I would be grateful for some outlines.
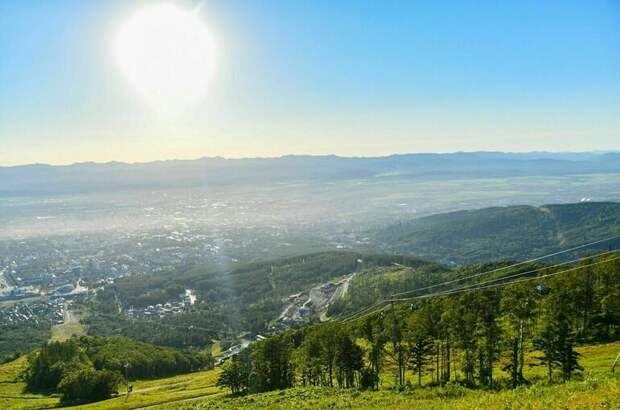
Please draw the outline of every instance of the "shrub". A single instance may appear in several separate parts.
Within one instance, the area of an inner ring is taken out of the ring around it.
[[[88,359],[83,353],[75,341],[71,340],[66,342],[52,342],[43,346],[39,352],[34,354],[29,357],[29,367],[25,375],[25,379],[30,390],[44,390],[55,389],[60,382],[64,374],[65,368],[75,363],[89,363]]]
[[[118,372],[107,370],[97,370],[87,365],[81,364],[77,364],[66,370],[62,379],[58,386],[58,390],[61,394],[61,403],[81,403],[97,401],[108,399],[117,392],[118,385],[122,382],[123,378]]]

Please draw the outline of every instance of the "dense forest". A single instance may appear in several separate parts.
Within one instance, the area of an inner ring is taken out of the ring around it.
[[[84,320],[90,335],[120,335],[151,343],[177,347],[201,347],[211,344],[212,339],[228,339],[242,331],[265,332],[270,322],[280,314],[288,296],[324,282],[352,273],[376,267],[385,267],[395,265],[437,273],[447,271],[444,267],[415,258],[389,255],[379,255],[350,252],[323,252],[248,264],[229,270],[222,270],[218,267],[200,266],[173,276],[153,275],[137,275],[123,278],[98,293],[96,301],[91,302],[90,309],[99,313]],[[182,292],[186,287],[197,290],[200,302],[184,313],[157,320],[130,320],[121,312],[131,306],[140,307],[158,303],[164,303]]]
[[[120,383],[126,378],[131,379],[159,378],[213,367],[213,360],[209,354],[191,352],[151,345],[120,337],[112,337],[108,338],[83,336],[62,342],[49,342],[28,357],[29,365],[25,375],[28,389],[32,391],[56,391],[60,393],[62,402],[69,403],[103,400],[115,394]]]
[[[228,361],[218,383],[235,393],[267,391],[301,385],[337,386],[341,388],[358,387],[377,390],[384,377],[393,377],[395,387],[406,388],[406,372],[414,376],[418,384],[439,385],[458,383],[473,388],[515,387],[533,382],[524,376],[524,352],[536,352],[536,366],[543,366],[549,383],[570,380],[583,370],[575,348],[578,344],[616,340],[620,339],[620,253],[607,252],[596,256],[585,258],[577,264],[542,268],[499,276],[486,286],[452,285],[459,291],[443,292],[429,297],[429,292],[396,299],[379,308],[351,316],[348,320],[321,324],[290,331],[258,343]],[[508,374],[508,378],[498,376],[498,368]]]
[[[583,202],[572,204],[545,205],[540,207],[528,206],[518,206],[498,207],[454,212],[435,215],[403,222],[369,232],[374,249],[380,249],[385,252],[409,255],[445,263],[468,264],[510,259],[523,260],[589,242],[620,235],[620,203],[604,203]],[[599,249],[616,248],[620,247],[620,237],[615,240],[599,245]],[[564,257],[569,258],[581,254],[575,253],[565,253]]]
[[[29,352],[49,340],[51,333],[51,324],[47,323],[29,323],[26,325],[0,325],[0,363],[12,360],[21,354]]]

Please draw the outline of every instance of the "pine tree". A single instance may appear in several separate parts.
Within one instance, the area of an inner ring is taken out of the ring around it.
[[[363,324],[361,333],[371,345],[368,354],[369,368],[373,375],[367,378],[374,380],[374,389],[378,391],[380,380],[380,373],[382,368],[384,348],[388,340],[385,329],[381,320],[376,320],[376,318],[368,317]]]
[[[583,370],[578,361],[579,353],[574,350],[574,333],[571,324],[569,314],[571,301],[568,292],[559,283],[555,283],[556,288],[550,295],[546,296],[544,301],[538,334],[534,342],[534,346],[542,351],[542,356],[538,357],[539,361],[547,367],[548,378],[551,383],[553,377],[553,370],[557,368],[561,370],[563,380],[569,380],[573,372]]]
[[[414,316],[410,319],[407,339],[409,364],[417,375],[418,381],[418,385],[421,386],[422,375],[426,367],[431,361],[430,356],[433,351],[433,341],[428,331],[428,327]]]
[[[527,281],[526,283],[516,284],[506,287],[502,293],[502,297],[500,305],[503,313],[502,320],[502,326],[505,344],[510,352],[509,363],[502,368],[510,374],[512,386],[515,387],[526,382],[525,378],[523,374],[525,343],[531,332],[533,318],[535,314],[537,294],[533,285]]]

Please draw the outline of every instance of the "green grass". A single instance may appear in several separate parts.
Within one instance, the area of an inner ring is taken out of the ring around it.
[[[545,371],[540,367],[526,368],[526,376],[535,383],[527,387],[494,391],[467,389],[457,385],[450,385],[440,388],[414,388],[401,392],[390,389],[394,381],[389,373],[384,375],[382,389],[377,392],[369,392],[323,388],[298,388],[240,397],[229,397],[228,392],[215,387],[220,370],[204,371],[156,380],[144,380],[133,382],[134,391],[127,400],[123,394],[114,399],[71,408],[80,409],[131,409],[149,407],[164,409],[190,409],[195,410],[218,409],[278,409],[295,410],[328,408],[337,409],[532,409],[620,409],[620,370],[616,376],[610,375],[610,366],[620,349],[620,342],[585,346],[578,349],[582,354],[581,363],[586,370],[583,375],[568,383],[548,385],[544,379]],[[19,377],[27,365],[25,357],[0,366],[0,409],[36,409],[59,407],[59,397],[28,394],[23,393],[25,384]],[[499,370],[499,364],[495,373],[500,385],[505,383],[508,376]],[[528,356],[531,363],[536,353],[530,352]],[[407,374],[411,381],[416,381],[412,374]]]
[[[174,401],[214,395],[221,395],[225,392],[215,386],[220,370],[213,370],[193,373],[155,380],[133,381],[134,391],[127,400],[124,394],[106,401],[79,406],[70,407],[77,409],[132,409]],[[12,362],[0,365],[0,409],[21,409],[26,410],[61,407],[58,395],[41,395],[25,393],[25,384],[21,376],[27,365],[27,357],[23,356]],[[125,386],[121,386],[119,393],[125,393]]]
[[[162,409],[191,409],[196,410],[219,409],[296,409],[447,409],[587,409],[619,408],[620,404],[620,391],[618,382],[608,377],[594,380],[590,379],[580,382],[571,382],[564,385],[549,386],[535,385],[530,387],[504,391],[496,393],[477,390],[469,390],[458,386],[430,389],[415,389],[401,393],[390,390],[375,392],[362,392],[355,390],[350,391],[325,388],[297,388],[238,398],[221,398],[180,403],[158,407]]]
[[[52,326],[51,333],[51,341],[65,341],[69,339],[74,336],[81,336],[86,335],[86,330],[82,324],[79,321],[75,322],[65,323],[58,325]]]
[[[226,394],[223,390],[215,386],[220,370],[216,370],[199,372],[162,379],[141,381],[133,382],[134,392],[127,398],[123,395],[109,400],[85,405],[72,407],[76,409],[132,409],[155,405],[170,402],[194,399],[198,397],[202,398],[207,397],[220,396]]]
[[[56,405],[59,400],[57,396],[49,396],[24,393],[25,383],[22,379],[22,375],[27,366],[27,361],[25,355],[13,361],[0,366],[0,409],[38,409],[52,407]]]
[[[412,388],[400,393],[390,388],[395,384],[390,374],[384,374],[382,389],[377,392],[367,392],[355,390],[344,390],[315,387],[309,388],[299,387],[291,389],[241,397],[220,396],[210,399],[166,404],[157,408],[164,409],[185,409],[200,410],[223,409],[280,409],[284,410],[319,409],[503,409],[620,409],[620,374],[612,376],[610,372],[610,366],[620,349],[620,342],[581,347],[577,349],[582,353],[581,364],[586,370],[582,375],[567,383],[549,385],[545,379],[545,369],[538,367],[526,367],[526,375],[534,384],[516,389],[503,389],[498,391],[478,390],[468,389],[454,384],[439,388]],[[508,376],[497,367],[496,374],[500,385],[506,385]],[[536,352],[529,352],[528,362],[533,363]],[[409,381],[415,382],[414,377],[409,373]],[[429,375],[425,381],[431,381]]]

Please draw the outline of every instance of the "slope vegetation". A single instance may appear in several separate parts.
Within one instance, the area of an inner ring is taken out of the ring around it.
[[[372,236],[382,250],[401,254],[414,255],[425,259],[462,264],[505,259],[522,260],[608,237],[620,234],[620,203],[595,203],[585,202],[573,204],[535,206],[517,206],[486,208],[477,210],[453,212],[426,217],[394,225],[375,231]],[[620,247],[620,239],[589,248],[585,251]],[[568,258],[576,255],[564,254]]]
[[[344,252],[321,252],[248,264],[224,270],[221,266],[197,266],[188,271],[173,275],[136,275],[121,279],[97,294],[97,315],[92,315],[87,321],[90,334],[105,335],[117,334],[151,343],[180,347],[196,346],[200,347],[210,344],[212,339],[228,338],[241,332],[265,332],[271,322],[280,316],[290,295],[307,290],[322,283],[338,279],[355,272],[381,267],[387,267],[395,265],[432,272],[442,272],[447,270],[439,265],[411,257]],[[169,298],[182,292],[185,287],[196,290],[200,303],[184,313],[158,320],[128,320],[124,314],[116,312],[105,312],[106,308],[120,304],[122,309],[165,303]]]

